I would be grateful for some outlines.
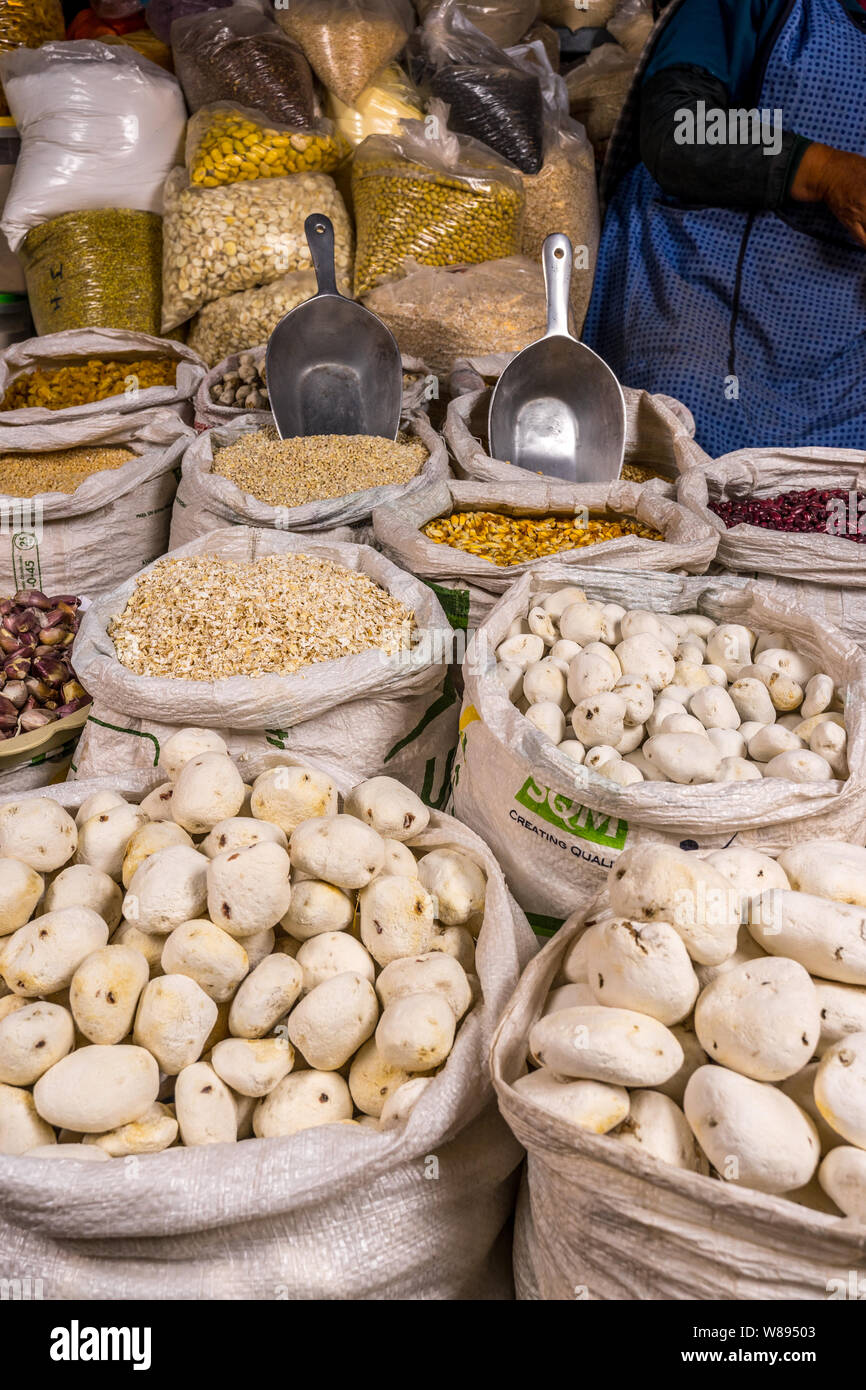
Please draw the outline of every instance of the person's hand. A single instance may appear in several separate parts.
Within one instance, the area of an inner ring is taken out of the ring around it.
[[[866,247],[866,157],[814,142],[807,147],[791,185],[791,197],[798,201],[823,202],[837,219],[862,246]]]

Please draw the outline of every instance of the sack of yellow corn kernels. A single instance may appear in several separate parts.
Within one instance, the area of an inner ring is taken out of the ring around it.
[[[626,435],[622,479],[635,482],[653,482],[653,487],[674,495],[673,485],[682,470],[705,456],[694,443],[695,423],[688,409],[673,398],[623,386],[626,411]],[[501,481],[525,486],[527,471],[489,455],[487,427],[491,388],[515,354],[497,353],[479,357],[464,357],[454,362],[449,381],[450,401],[443,430],[454,460],[456,476],[483,482]],[[547,484],[554,488],[571,486],[549,477]]]
[[[0,426],[51,426],[107,414],[122,415],[153,408],[170,409],[188,424],[193,422],[193,399],[207,371],[204,363],[193,350],[176,341],[122,330],[101,328],[64,331],[17,342],[0,352]]]
[[[442,604],[455,620],[465,615],[471,628],[481,621],[502,593],[519,577],[549,563],[551,556],[559,563],[655,571],[704,573],[713,559],[717,542],[711,527],[650,486],[627,482],[549,487],[548,481],[527,473],[520,483],[483,483],[442,479],[395,502],[385,502],[373,510],[374,533],[380,550],[402,568],[449,591],[450,599]]]
[[[186,132],[185,160],[190,186],[216,187],[223,184],[309,172],[330,173],[349,157],[352,148],[330,121],[323,121],[313,130],[274,124],[262,111],[223,102],[203,107],[190,118]]]

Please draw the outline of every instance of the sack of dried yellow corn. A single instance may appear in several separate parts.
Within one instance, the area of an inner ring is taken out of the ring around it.
[[[206,366],[194,352],[177,341],[112,329],[69,330],[16,343],[0,352],[0,426],[28,426],[51,425],[113,413],[118,416],[153,408],[171,409],[187,423],[193,423],[193,400],[206,372]]]
[[[386,501],[401,509],[415,493],[450,476],[445,444],[423,416],[415,417],[397,441],[366,436],[322,436],[280,440],[272,423],[263,425],[258,417],[241,414],[233,423],[202,433],[186,451],[173,513],[170,546],[172,550],[197,537],[232,524],[314,533],[340,526],[357,526],[369,523],[374,507]]]
[[[191,186],[214,187],[231,183],[309,172],[331,173],[350,156],[351,146],[329,121],[323,121],[317,128],[305,129],[275,124],[261,111],[228,103],[217,103],[202,108],[191,117],[187,126],[185,153],[187,171]]]
[[[717,541],[713,529],[671,499],[645,485],[628,482],[549,486],[548,480],[525,474],[525,481],[488,483],[448,480],[433,483],[398,502],[378,505],[372,515],[377,546],[397,565],[449,592],[449,598],[439,598],[457,626],[475,627],[517,578],[545,566],[553,556],[557,563],[628,570],[704,573],[714,557]]]
[[[267,344],[263,343],[246,351],[234,353],[226,357],[210,370],[200,383],[193,401],[196,427],[201,430],[230,425],[244,416],[251,416],[259,427],[272,423],[265,368]],[[422,360],[404,355],[402,359],[403,375],[402,413],[404,418],[428,409],[431,399],[439,397],[438,380]]]
[[[95,598],[108,592],[166,549],[180,457],[195,433],[172,410],[163,408],[122,415],[109,411],[56,424],[0,426],[0,534],[6,543],[0,546],[0,592],[11,594],[23,588]]]
[[[492,354],[485,357],[463,358],[454,363],[449,383],[451,399],[447,410],[444,433],[452,455],[457,476],[482,482],[501,481],[524,485],[528,474],[506,461],[494,459],[488,453],[487,425],[491,386],[498,378],[514,354]],[[655,490],[673,496],[673,485],[684,459],[700,456],[694,442],[694,421],[688,409],[673,398],[623,387],[626,409],[626,437],[622,479],[633,482],[650,482]],[[551,488],[566,486],[551,478],[545,480]]]
[[[431,589],[368,546],[234,525],[201,537],[174,551],[93,605],[81,627],[76,647],[76,670],[95,700],[75,759],[78,777],[156,766],[162,741],[184,726],[217,729],[240,762],[278,748],[331,765],[338,760],[359,778],[382,774],[398,778],[437,808],[447,804],[456,740],[458,697],[446,674],[451,653],[451,627]]]

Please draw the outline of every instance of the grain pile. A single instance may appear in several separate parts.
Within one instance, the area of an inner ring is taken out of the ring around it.
[[[0,494],[15,497],[28,497],[47,492],[73,493],[85,479],[99,472],[116,470],[137,456],[133,450],[124,447],[112,448],[88,447],[83,446],[40,453],[9,452],[0,454]]]
[[[652,540],[664,539],[657,531],[630,518],[585,520],[581,517],[515,517],[488,511],[458,512],[429,521],[423,529],[427,538],[484,558],[501,567],[520,564],[553,554],[631,535]]]
[[[0,407],[4,410],[39,407],[55,410],[99,401],[131,391],[140,391],[148,388],[175,384],[177,364],[172,358],[161,358],[126,361],[91,358],[84,361],[51,368],[36,367],[33,371],[22,373],[10,385]]]
[[[252,562],[225,561],[209,555],[163,559],[139,579],[123,613],[114,619],[108,629],[121,664],[138,675],[186,680],[212,680],[234,676],[290,675],[311,664],[332,660],[377,648],[390,655],[411,645],[414,613],[363,574],[310,555],[269,556]]]
[[[282,507],[295,507],[311,501],[329,499],[388,484],[405,483],[417,475],[429,456],[427,449],[420,440],[401,434],[396,441],[376,436],[312,436],[280,440],[275,428],[270,426],[255,433],[244,435],[234,443],[216,452],[212,472],[232,481],[245,492],[270,505]]]

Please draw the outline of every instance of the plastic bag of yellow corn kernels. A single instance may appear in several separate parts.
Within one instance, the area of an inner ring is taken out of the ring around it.
[[[202,108],[191,117],[187,126],[185,161],[191,185],[213,187],[233,182],[283,176],[310,171],[331,172],[349,157],[352,148],[330,121],[322,121],[315,128],[303,130],[273,123],[260,111],[228,103],[215,103]]]

